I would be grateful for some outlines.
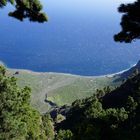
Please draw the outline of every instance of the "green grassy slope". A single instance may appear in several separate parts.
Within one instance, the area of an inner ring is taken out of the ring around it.
[[[114,78],[101,77],[97,78],[91,77],[76,77],[73,82],[68,85],[65,85],[61,87],[50,91],[48,99],[54,102],[55,102],[59,105],[69,104],[72,103],[75,99],[79,99],[91,96],[92,95],[96,92],[97,89],[101,89],[106,86],[111,85],[109,86],[114,86],[113,79]]]
[[[18,70],[9,69],[7,73],[11,76],[13,75],[18,78],[18,84],[22,87],[26,85],[31,87],[32,89],[32,100],[31,102],[33,106],[41,112],[45,112],[49,109],[49,105],[45,102],[46,95],[47,95],[47,99],[59,105],[69,104],[73,102],[74,100],[83,98],[88,97],[95,93],[96,89],[101,89],[106,86],[116,86],[116,84],[120,85],[117,83],[112,82],[119,77],[111,76],[89,77],[71,75],[69,74],[47,73],[39,73],[30,71],[22,70]],[[16,71],[20,72],[19,73],[19,74],[14,75]]]

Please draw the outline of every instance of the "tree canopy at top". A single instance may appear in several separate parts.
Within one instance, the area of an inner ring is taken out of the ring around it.
[[[40,1],[38,0],[0,0],[0,6],[1,8],[5,7],[9,2],[11,4],[16,8],[15,11],[9,13],[9,16],[13,17],[21,21],[22,21],[26,18],[27,18],[31,21],[41,22],[42,23],[47,21],[48,19],[45,13],[42,12],[43,7]]]
[[[137,2],[127,4],[123,4],[119,7],[118,11],[121,13],[123,13],[121,24],[122,30],[121,32],[114,36],[115,41],[123,42],[128,43],[130,43],[136,39],[140,39],[140,0],[135,1]]]

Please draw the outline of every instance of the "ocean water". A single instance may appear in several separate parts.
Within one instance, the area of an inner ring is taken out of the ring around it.
[[[121,15],[117,11],[118,6],[123,2],[124,3],[128,2],[128,0],[121,0],[115,1],[109,0],[104,2],[100,0],[41,0],[44,6],[44,10],[47,14],[50,20],[46,23],[42,24],[30,22],[26,20],[22,22],[7,16],[8,12],[13,9],[11,6],[1,9],[0,16],[1,23],[0,24],[0,60],[6,65],[11,68],[22,69],[27,69],[40,72],[53,72],[68,73],[82,75],[101,75],[113,73],[126,69],[130,67],[137,62],[140,58],[140,40],[130,44],[120,43],[114,42],[113,35],[121,30],[119,23],[120,23]]]

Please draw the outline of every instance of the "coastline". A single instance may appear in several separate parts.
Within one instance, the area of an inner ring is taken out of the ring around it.
[[[21,69],[11,68],[5,67],[9,70],[18,71],[20,72],[21,71],[34,74],[36,75],[45,74],[53,74],[57,75],[70,76],[77,77],[90,78],[105,77],[112,77],[116,75],[119,75],[123,73],[136,66],[137,64],[136,62],[135,64],[128,68],[118,72],[114,73],[107,74],[103,75],[101,75],[93,76],[95,75],[91,76],[93,75],[90,76],[74,74],[69,73],[65,73],[61,72],[63,73],[59,72],[39,72],[27,69]],[[0,60],[0,65],[2,65],[7,66],[2,62]]]
[[[20,71],[28,73],[31,73],[35,75],[46,74],[53,74],[57,75],[70,76],[76,77],[91,78],[96,78],[100,77],[98,78],[103,77],[112,77],[116,75],[119,75],[123,73],[136,66],[138,64],[136,63],[132,65],[128,68],[120,71],[119,72],[111,73],[103,75],[96,75],[98,76],[94,75],[88,76],[84,75],[76,74],[59,72],[39,72],[27,69],[23,69],[13,68],[8,67],[3,61],[0,61],[0,65],[1,65],[5,66],[8,70],[17,71],[19,71],[20,73]]]
[[[31,99],[31,103],[33,107],[37,108],[38,111],[42,113],[47,110],[49,109],[49,105],[45,102],[46,98],[46,94],[47,96],[47,101],[50,101],[57,104],[59,106],[66,104],[70,104],[77,99],[80,99],[92,96],[94,94],[95,94],[97,89],[102,89],[107,86],[109,86],[113,88],[114,86],[118,86],[122,83],[119,81],[121,73],[122,73],[128,70],[128,69],[115,73],[111,74],[96,76],[84,76],[71,74],[67,73],[47,72],[36,72],[31,70],[23,69],[15,69],[6,67],[8,71],[7,70],[7,74],[10,76],[14,76],[16,77],[18,81],[18,85],[21,87],[27,86],[31,87],[32,91]],[[132,66],[135,68],[136,64]],[[20,72],[17,75],[16,72]],[[3,64],[5,63],[0,63]]]

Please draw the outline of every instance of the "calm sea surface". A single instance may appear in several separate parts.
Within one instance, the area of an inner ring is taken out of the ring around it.
[[[126,2],[126,0],[121,0],[116,1],[108,0],[104,2],[101,0],[41,0],[44,5],[44,11],[46,11],[50,21],[44,24],[33,23],[26,20],[22,22],[7,16],[8,12],[13,8],[9,6],[1,10],[0,15],[1,24],[0,22],[0,60],[5,63],[8,67],[12,68],[27,69],[35,71],[44,72],[55,72],[68,73],[82,75],[100,75],[112,73],[120,71],[128,68],[137,62],[140,58],[140,41],[131,44],[117,43],[113,41],[113,35],[120,31],[120,24],[119,26],[121,15],[117,12],[117,8],[121,2]]]

